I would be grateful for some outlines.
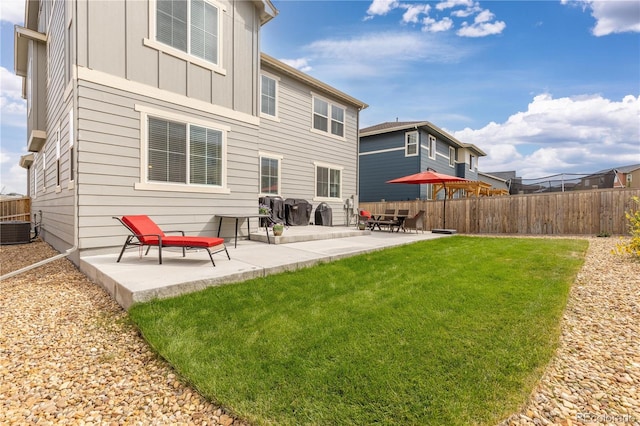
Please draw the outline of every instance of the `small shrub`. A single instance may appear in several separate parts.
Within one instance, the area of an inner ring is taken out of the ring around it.
[[[631,237],[629,241],[618,243],[615,250],[618,254],[628,254],[638,258],[640,258],[640,197],[635,196],[631,198],[632,203],[632,209],[625,212],[625,216],[628,222],[629,230]],[[633,208],[634,204],[636,208]]]

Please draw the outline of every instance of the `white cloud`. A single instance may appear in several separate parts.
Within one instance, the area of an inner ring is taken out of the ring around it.
[[[308,59],[304,58],[300,58],[296,59],[280,59],[280,61],[286,64],[303,72],[310,72],[312,69],[308,62]]]
[[[439,41],[434,38],[423,34],[411,32],[388,32],[363,34],[347,39],[326,39],[316,41],[306,46],[307,56],[315,60],[316,69],[322,65],[326,69],[330,66],[335,70],[339,70],[343,77],[355,77],[383,75],[395,72],[399,73],[407,71],[406,63],[410,62],[433,63],[448,63],[455,62],[468,53],[465,49],[454,46],[449,42]]]
[[[369,7],[365,20],[373,19],[377,15],[386,15],[395,9],[404,9],[405,11],[402,16],[402,22],[406,24],[421,24],[423,32],[432,33],[448,31],[456,26],[452,18],[461,19],[468,18],[475,15],[472,25],[465,21],[461,23],[461,28],[455,33],[462,37],[482,37],[499,34],[507,27],[503,21],[495,21],[495,15],[488,10],[482,9],[477,1],[469,0],[447,0],[439,2],[435,6],[436,11],[450,14],[447,16],[431,16],[432,5],[423,3],[401,3],[397,1],[373,0]]]
[[[24,21],[25,9],[25,0],[3,0],[0,4],[0,20],[9,22],[13,24],[18,24],[22,25]]]
[[[423,25],[422,30],[426,32],[431,32],[431,33],[447,31],[453,27],[453,22],[450,18],[446,17],[439,21],[437,21],[431,18],[427,17],[428,18],[424,18],[422,23]]]
[[[419,23],[419,16],[422,14],[428,14],[431,8],[430,4],[419,4],[415,5],[405,5],[406,9],[402,19],[406,23]]]
[[[440,2],[436,5],[436,9],[440,10],[444,10],[452,8],[461,7],[471,8],[475,6],[476,2],[472,0],[446,0]]]
[[[640,2],[633,0],[596,0],[562,0],[561,3],[568,5],[580,5],[586,10],[591,10],[591,15],[597,20],[592,32],[595,36],[603,36],[615,33],[634,32],[640,32]]]
[[[490,35],[500,34],[506,28],[506,24],[502,21],[491,22],[496,16],[488,10],[483,10],[474,17],[474,24],[469,24],[463,21],[462,26],[457,32],[458,36],[469,37],[482,37]]]
[[[386,15],[390,11],[398,7],[399,6],[399,2],[395,0],[373,0],[367,11],[367,15],[371,17],[378,15]]]
[[[2,126],[26,127],[26,102],[22,97],[22,78],[17,76],[5,68],[0,66],[0,112],[2,119]]]
[[[514,114],[504,123],[491,123],[479,130],[466,129],[450,133],[463,142],[472,143],[484,150],[488,155],[482,158],[480,166],[483,171],[517,170],[519,177],[532,178],[559,173],[585,173],[616,166],[640,163],[640,96],[628,95],[618,102],[606,99],[598,95],[554,99],[550,94],[536,95],[526,111]]]

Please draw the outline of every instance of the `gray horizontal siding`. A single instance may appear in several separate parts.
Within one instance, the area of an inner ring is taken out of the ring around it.
[[[346,223],[346,217],[343,209],[344,199],[356,194],[357,144],[357,121],[358,111],[354,108],[332,101],[337,105],[345,107],[345,139],[343,140],[320,134],[311,131],[312,121],[312,93],[308,87],[286,76],[280,75],[278,86],[278,122],[267,119],[261,119],[259,150],[265,152],[282,156],[281,169],[281,197],[304,199],[312,204],[314,213],[321,201],[314,201],[316,187],[314,161],[342,168],[342,199],[328,202],[332,210],[334,226]],[[279,75],[275,70],[266,69],[273,75]],[[316,92],[331,102],[332,98]]]
[[[120,244],[127,231],[111,218],[127,214],[146,214],[153,217],[159,224],[168,225],[164,229],[179,227],[190,233],[201,235],[215,235],[217,231],[216,213],[253,212],[257,209],[258,188],[257,127],[208,113],[83,81],[78,81],[78,128],[79,210],[80,243],[82,250]],[[137,190],[133,188],[140,180],[140,128],[140,113],[134,109],[135,104],[209,121],[213,124],[224,125],[232,129],[227,135],[227,185],[231,194],[222,194]],[[224,236],[232,235],[232,227],[223,226]]]

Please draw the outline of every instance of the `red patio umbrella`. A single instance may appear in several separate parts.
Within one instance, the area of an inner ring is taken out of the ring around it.
[[[446,229],[446,200],[447,196],[446,185],[447,182],[465,182],[469,180],[437,172],[431,169],[426,169],[428,170],[414,174],[390,180],[385,183],[421,184],[442,184],[445,191],[445,195],[443,205],[443,228],[442,232],[449,233]],[[432,230],[432,232],[437,232],[441,230]]]

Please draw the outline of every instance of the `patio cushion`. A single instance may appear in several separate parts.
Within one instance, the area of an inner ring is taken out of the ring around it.
[[[163,236],[162,239],[163,246],[184,247],[213,247],[224,243],[224,238],[206,237],[174,236]]]
[[[158,240],[157,236],[161,236],[164,240],[165,236],[164,232],[146,215],[132,215],[130,216],[123,216],[122,220],[138,237],[141,243],[145,244],[154,245],[158,245]]]

